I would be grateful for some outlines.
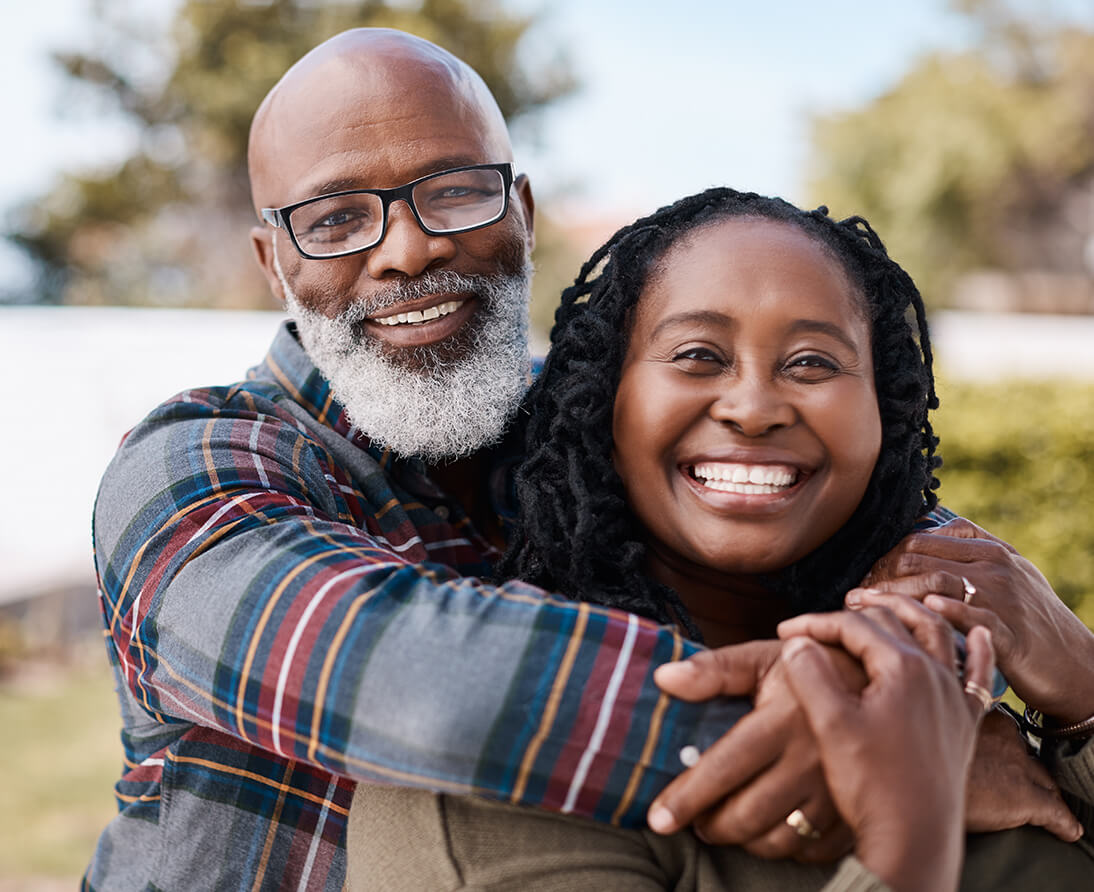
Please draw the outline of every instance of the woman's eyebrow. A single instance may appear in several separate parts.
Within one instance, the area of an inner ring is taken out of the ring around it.
[[[731,316],[712,310],[697,310],[669,315],[662,319],[653,329],[650,335],[651,339],[660,336],[665,330],[685,326],[719,326],[725,328],[732,328],[737,324]],[[793,321],[786,331],[791,335],[803,332],[825,334],[837,340],[853,351],[858,351],[861,347],[843,328],[829,321],[812,319],[798,319]]]
[[[665,329],[688,325],[715,325],[725,327],[734,326],[734,320],[728,315],[713,310],[698,310],[673,314],[665,317],[655,326],[650,335],[651,339],[661,335]]]
[[[792,334],[803,332],[825,334],[839,341],[851,350],[856,351],[860,349],[860,345],[841,327],[831,322],[821,320],[805,319],[798,319],[793,322],[787,331]]]

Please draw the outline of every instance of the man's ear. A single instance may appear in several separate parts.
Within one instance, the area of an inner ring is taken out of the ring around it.
[[[267,226],[253,226],[250,231],[251,245],[257,262],[275,298],[283,305],[285,301],[284,289],[276,272],[274,262],[273,233]]]
[[[533,250],[535,241],[534,236],[534,210],[535,204],[528,176],[521,173],[513,182],[522,207],[526,228],[526,241],[529,254]]]

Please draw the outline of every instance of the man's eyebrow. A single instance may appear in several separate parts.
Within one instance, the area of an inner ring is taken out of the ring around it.
[[[392,186],[394,188],[416,180],[427,175],[479,163],[492,163],[478,161],[466,156],[455,156],[431,160],[413,169],[411,175]],[[307,190],[308,198],[355,190],[378,188],[375,183],[358,176],[350,176],[327,180]]]

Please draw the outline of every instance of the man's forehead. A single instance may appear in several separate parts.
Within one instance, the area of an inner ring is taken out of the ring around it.
[[[452,159],[468,164],[511,159],[507,131],[497,106],[477,75],[449,54],[429,43],[388,31],[375,39],[345,40],[338,51],[324,50],[299,62],[267,98],[257,115],[251,136],[250,163],[256,203],[286,202],[333,189],[322,187],[327,182],[354,181],[348,188],[400,184],[357,181],[353,179],[394,177],[401,182],[449,165]]]

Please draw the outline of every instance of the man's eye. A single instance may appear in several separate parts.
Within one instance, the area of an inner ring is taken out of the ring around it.
[[[331,228],[349,225],[361,220],[365,216],[361,211],[348,209],[333,212],[318,220],[312,225],[312,229]]]

